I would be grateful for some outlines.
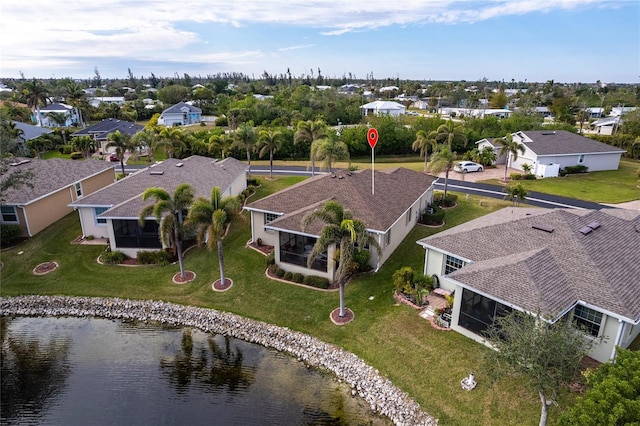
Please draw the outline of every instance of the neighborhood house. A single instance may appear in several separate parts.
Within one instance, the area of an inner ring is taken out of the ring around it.
[[[152,203],[152,199],[142,202],[142,195],[145,190],[152,187],[161,187],[172,195],[179,184],[187,183],[193,186],[196,197],[210,198],[212,187],[219,186],[223,196],[238,196],[246,187],[246,164],[230,157],[220,161],[211,158],[199,156],[192,156],[185,159],[169,159],[134,173],[89,196],[70,204],[79,214],[83,236],[92,236],[98,238],[108,238],[111,251],[120,251],[130,257],[137,257],[138,252],[144,250],[159,250],[163,248],[159,238],[158,227],[154,217],[148,217],[142,226],[139,222],[139,215],[145,205]]]
[[[169,127],[174,126],[184,126],[198,124],[202,121],[202,110],[185,102],[181,102],[164,110],[161,114],[158,120],[158,124]]]
[[[376,171],[372,186],[372,173],[368,170],[352,172],[341,171],[311,178],[250,204],[244,208],[251,213],[252,241],[274,246],[276,264],[285,271],[325,277],[331,281],[337,268],[335,248],[331,248],[316,259],[309,270],[307,266],[308,257],[322,229],[323,223],[319,220],[311,222],[307,229],[302,230],[301,221],[306,214],[322,207],[325,202],[332,200],[339,202],[344,208],[350,210],[353,217],[364,221],[369,233],[373,234],[382,250],[380,258],[376,251],[371,251],[370,266],[376,270],[383,264],[415,225],[420,215],[432,202],[434,177],[404,168],[399,168],[389,171]]]
[[[108,150],[106,146],[109,142],[108,137],[109,135],[118,131],[122,134],[132,136],[144,129],[144,126],[131,122],[112,118],[108,118],[85,128],[72,134],[71,137],[75,137],[88,136],[99,143],[99,152],[102,154],[110,152],[115,152],[115,148],[110,148]]]
[[[616,346],[627,348],[640,332],[640,211],[617,209],[594,210],[513,208],[509,207],[417,241],[425,250],[424,274],[434,277],[442,290],[455,296],[451,317],[451,328],[472,339],[484,342],[483,334],[496,318],[515,310],[541,316],[552,324],[562,320],[571,321],[580,328],[587,338],[598,338],[590,355],[598,361],[606,362],[614,358]]]

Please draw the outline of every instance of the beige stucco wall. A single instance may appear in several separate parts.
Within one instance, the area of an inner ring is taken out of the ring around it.
[[[83,235],[84,237],[91,236],[98,238],[109,238],[109,230],[107,224],[97,224],[95,220],[94,211],[94,207],[84,207],[82,208],[78,208],[78,212],[82,228]]]
[[[27,217],[30,236],[34,235],[41,231],[74,210],[66,205],[75,200],[75,190],[72,188],[64,188],[47,196],[29,204],[24,207],[25,212]]]

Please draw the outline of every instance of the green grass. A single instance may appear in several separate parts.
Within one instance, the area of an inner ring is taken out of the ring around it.
[[[640,199],[639,179],[637,173],[640,163],[629,160],[621,160],[619,170],[594,172],[583,174],[574,174],[563,177],[532,180],[521,180],[517,182],[522,184],[527,190],[600,203],[621,203]],[[483,183],[498,184],[498,180],[488,180]]]
[[[178,265],[132,267],[99,265],[96,260],[105,247],[70,244],[81,232],[77,214],[71,214],[23,244],[1,251],[0,294],[6,296],[25,294],[103,296],[160,300],[219,309],[301,331],[338,345],[358,355],[418,401],[423,409],[439,419],[441,425],[537,425],[539,406],[537,394],[512,377],[491,382],[483,370],[483,355],[488,349],[454,332],[436,331],[410,307],[396,305],[392,295],[391,276],[396,269],[406,265],[422,271],[424,251],[416,244],[417,240],[508,205],[501,200],[485,199],[487,207],[479,206],[480,197],[460,197],[458,207],[447,211],[445,228],[416,227],[378,273],[360,276],[347,285],[346,305],[355,312],[355,321],[345,326],[334,326],[328,314],[339,305],[339,292],[322,292],[266,279],[264,256],[244,246],[251,236],[248,222],[236,225],[225,239],[225,273],[235,284],[228,292],[212,292],[211,283],[219,277],[216,253],[195,247],[185,254],[186,268],[197,273],[195,281],[185,285],[174,285],[170,279],[178,270]],[[262,185],[251,200],[262,197],[302,179],[298,177],[287,177],[270,181],[262,179]],[[43,261],[57,261],[61,267],[50,274],[35,277],[30,271]],[[463,391],[458,382],[473,371],[479,384],[472,392]],[[552,409],[552,418],[558,410]]]

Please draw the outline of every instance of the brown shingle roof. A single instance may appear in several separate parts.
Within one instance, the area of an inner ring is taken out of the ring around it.
[[[287,214],[271,223],[274,226],[300,232],[300,220],[312,205],[319,207],[326,201],[334,199],[352,212],[353,216],[363,221],[369,229],[385,232],[416,200],[430,188],[436,178],[422,173],[403,168],[391,170],[375,172],[375,194],[372,194],[371,170],[362,170],[351,173],[341,172],[334,175],[323,175],[308,179],[270,196],[264,198],[248,205],[247,209]],[[306,232],[315,232],[310,227]]]
[[[7,179],[13,170],[31,170],[34,176],[30,182],[33,187],[23,185],[17,189],[13,188],[8,189],[5,195],[5,204],[27,204],[38,198],[70,186],[89,177],[103,172],[108,169],[112,169],[113,165],[107,162],[95,160],[86,160],[82,161],[61,159],[57,158],[47,160],[16,158],[15,163],[24,162],[16,166],[9,166],[8,173],[2,176],[2,180]]]
[[[451,278],[471,287],[533,312],[540,308],[544,314],[556,316],[579,300],[599,307],[634,321],[640,321],[640,213],[620,215],[614,210],[584,211],[564,209],[544,210],[532,215],[520,214],[517,208],[506,208],[461,226],[466,230],[460,232],[452,231],[425,238],[420,243],[470,260],[474,263],[450,274]],[[592,222],[600,223],[600,227],[585,235],[577,230]],[[551,233],[532,228],[533,224],[553,228]]]
[[[169,159],[153,166],[137,172],[74,203],[73,207],[94,206],[107,206],[111,208],[100,216],[102,217],[123,218],[137,218],[144,205],[141,199],[141,194],[150,187],[160,187],[172,194],[179,184],[188,183],[193,186],[197,197],[201,196],[209,199],[213,186],[219,186],[223,192],[246,170],[247,166],[240,161],[230,157],[218,162],[211,158],[198,156],[192,156],[183,160]],[[178,164],[183,164],[179,168]]]

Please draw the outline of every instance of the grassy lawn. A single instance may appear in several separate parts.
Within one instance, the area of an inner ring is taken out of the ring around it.
[[[640,162],[628,160],[621,160],[619,169],[614,171],[602,171],[583,174],[574,174],[563,177],[532,180],[523,180],[519,181],[527,190],[601,203],[620,203],[640,199],[639,179],[636,172],[640,167]],[[482,181],[488,183],[498,184],[497,180]]]
[[[174,285],[170,279],[178,270],[178,265],[132,267],[99,265],[95,260],[106,247],[70,244],[81,232],[77,213],[73,213],[21,245],[1,251],[0,294],[6,296],[25,294],[108,296],[138,299],[152,299],[212,308],[299,330],[340,346],[358,355],[418,401],[424,410],[439,419],[441,425],[533,425],[538,423],[539,404],[538,395],[511,377],[492,382],[483,370],[483,355],[488,349],[454,332],[437,331],[415,311],[404,305],[396,305],[392,295],[391,276],[396,269],[406,265],[422,271],[424,252],[415,242],[442,229],[417,226],[378,273],[359,276],[346,287],[346,305],[355,312],[355,321],[345,326],[334,326],[328,314],[339,305],[339,292],[324,292],[269,280],[265,275],[264,256],[245,246],[251,235],[248,222],[235,226],[225,240],[225,273],[235,284],[228,292],[218,293],[211,290],[211,283],[219,277],[216,254],[203,248],[190,248],[185,258],[187,268],[197,273],[196,281],[185,285]],[[470,196],[468,200],[461,196],[458,207],[447,211],[446,227],[454,226],[507,205],[502,200],[486,199],[487,207],[480,207],[478,197]],[[252,201],[299,181],[299,177],[281,177],[271,181],[264,180]],[[30,271],[43,261],[57,261],[61,267],[49,274],[35,277]],[[459,381],[470,373],[475,372],[478,387],[469,393],[461,389]],[[551,409],[552,421],[558,409]]]

